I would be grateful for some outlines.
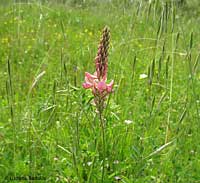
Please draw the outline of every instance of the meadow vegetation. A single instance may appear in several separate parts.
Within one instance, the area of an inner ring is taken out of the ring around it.
[[[106,24],[110,28],[111,38],[108,60],[108,82],[114,79],[114,91],[107,100],[104,116],[106,124],[105,135],[105,165],[104,182],[145,183],[195,183],[200,182],[200,42],[200,8],[198,0],[146,1],[142,0],[130,1],[96,1],[92,0],[86,1],[18,1],[10,2],[2,0],[0,4],[0,121],[0,182],[9,182],[9,177],[24,176],[41,176],[46,179],[39,182],[68,182],[72,183],[83,182],[93,183],[101,181],[103,161],[101,133],[100,123],[95,108],[91,91],[85,90],[82,86],[85,71],[94,72],[94,60],[102,30]],[[14,180],[11,182],[27,182],[27,180]]]

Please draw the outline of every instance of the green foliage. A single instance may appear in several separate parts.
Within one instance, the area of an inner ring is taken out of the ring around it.
[[[104,113],[106,124],[105,138],[106,144],[106,161],[105,182],[134,182],[138,183],[149,182],[176,182],[180,183],[195,182],[200,181],[200,146],[199,142],[200,114],[200,104],[199,100],[200,86],[200,59],[199,52],[200,32],[197,13],[199,10],[198,1],[187,1],[181,5],[176,1],[122,1],[58,1],[57,3],[50,1],[43,2],[31,1],[23,3],[3,2],[0,8],[1,21],[0,28],[0,87],[0,182],[6,182],[10,177],[37,176],[45,177],[45,182],[101,182],[102,155],[101,130],[95,107],[92,102],[93,98],[91,91],[87,91],[82,88],[85,71],[94,72],[94,60],[102,28],[107,24],[111,29],[111,42],[109,60],[108,80],[114,79],[115,83],[114,93],[109,97]],[[12,182],[20,182],[16,180]]]

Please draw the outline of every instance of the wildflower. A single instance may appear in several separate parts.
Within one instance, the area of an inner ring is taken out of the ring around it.
[[[140,78],[139,76],[140,79],[144,79],[148,77],[146,74],[140,74]]]
[[[92,165],[92,162],[87,162],[87,165],[90,166]]]
[[[124,123],[128,125],[134,122],[130,120],[125,120]]]
[[[116,160],[112,163],[116,164],[119,164],[119,160]]]
[[[95,58],[95,66],[96,70],[94,74],[91,74],[87,72],[85,72],[85,83],[83,83],[83,87],[86,89],[92,89],[92,92],[95,97],[94,102],[95,100],[96,105],[102,105],[103,102],[108,94],[112,92],[113,88],[114,81],[113,80],[108,84],[106,84],[107,79],[108,61],[108,52],[110,35],[109,34],[109,30],[106,26],[103,31],[102,37],[99,44],[97,54]]]
[[[104,102],[106,98],[106,96],[112,92],[112,90],[114,82],[113,80],[108,84],[106,83],[107,79],[108,63],[108,55],[109,41],[110,37],[109,30],[106,26],[103,31],[102,37],[99,44],[98,49],[98,51],[95,60],[95,66],[96,70],[93,75],[85,71],[85,81],[82,86],[86,89],[92,89],[92,92],[94,96],[94,101],[96,105],[97,111],[99,115],[100,125],[101,123],[102,137],[102,152],[103,156],[102,175],[102,181],[100,182],[104,182],[105,162],[106,161],[105,156],[106,149],[105,138],[105,122],[103,116]]]
[[[122,177],[116,176],[114,177],[116,181],[120,181],[122,179],[120,178]]]

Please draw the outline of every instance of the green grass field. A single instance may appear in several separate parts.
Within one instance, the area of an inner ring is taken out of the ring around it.
[[[97,183],[102,181],[102,171],[104,166],[103,182],[146,183],[200,183],[200,15],[200,5],[198,0],[174,1],[161,1],[157,0],[147,1],[105,1],[55,1],[39,3],[35,1],[11,2],[1,0],[0,5],[0,124],[0,182],[42,182]],[[105,124],[105,162],[104,158],[101,129],[96,109],[92,102],[93,96],[90,90],[85,90],[82,86],[85,71],[94,72],[94,60],[102,30],[107,25],[111,30],[111,42],[109,51],[108,72],[108,81],[114,79],[114,92],[108,97],[104,114]]]

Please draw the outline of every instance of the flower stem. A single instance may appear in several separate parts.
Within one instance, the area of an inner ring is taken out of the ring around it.
[[[101,182],[103,183],[104,181],[105,167],[105,130],[103,118],[103,113],[102,115],[103,111],[101,110],[99,110],[99,115],[101,126],[102,141],[102,145],[103,157],[103,162],[102,173]]]

